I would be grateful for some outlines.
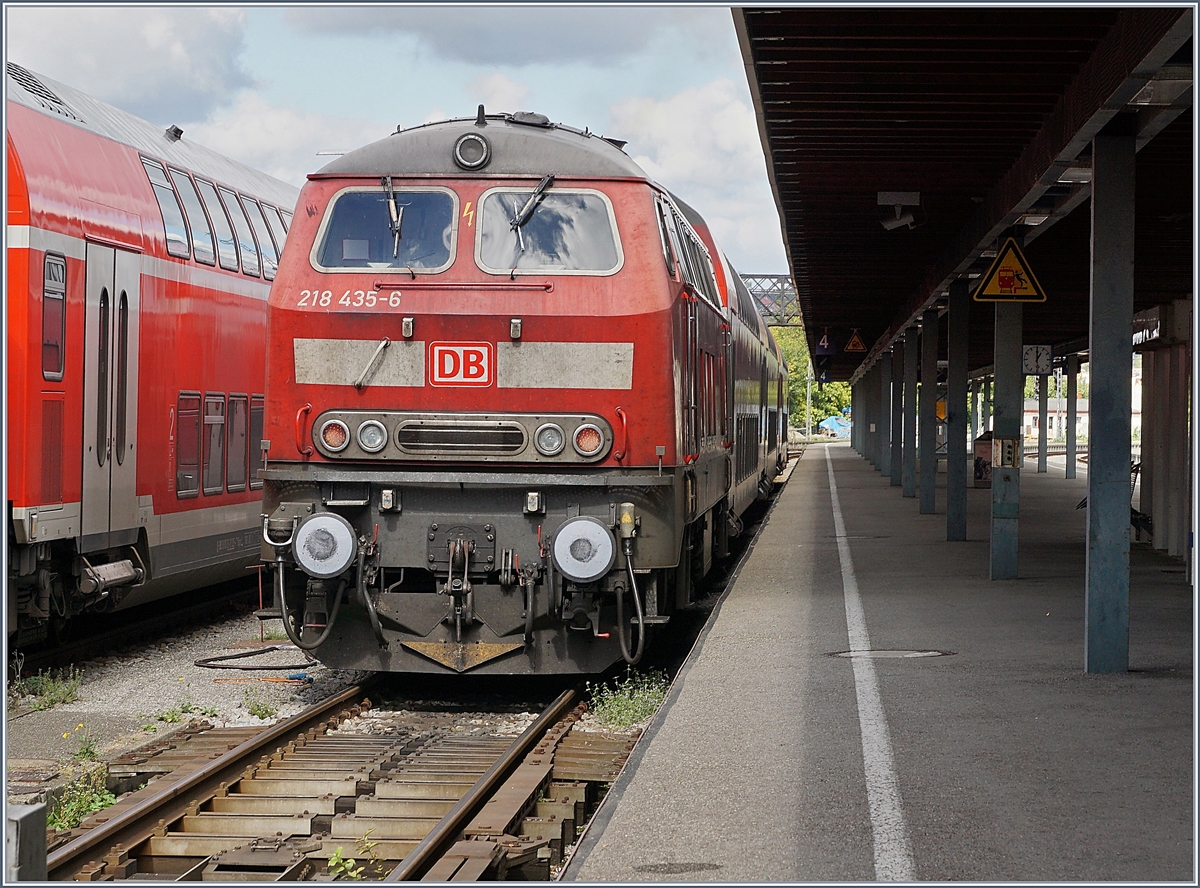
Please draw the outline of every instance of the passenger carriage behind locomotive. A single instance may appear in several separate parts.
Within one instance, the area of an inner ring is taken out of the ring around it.
[[[11,63],[7,64],[7,405],[8,629],[10,644],[31,644],[81,613],[112,610],[245,576],[258,557],[261,484],[253,475],[258,466],[264,392],[266,298],[297,191],[290,186],[73,89]]]
[[[531,114],[483,115],[408,129],[339,158],[308,178],[270,301],[263,556],[273,567],[276,605],[295,638],[330,666],[371,670],[504,673],[599,672],[619,659],[638,660],[649,631],[690,600],[693,579],[723,553],[740,514],[774,474],[780,449],[768,451],[766,378],[781,379],[782,363],[749,300],[731,311],[726,295],[733,278],[680,206],[611,141]],[[738,428],[756,438],[740,450]]]

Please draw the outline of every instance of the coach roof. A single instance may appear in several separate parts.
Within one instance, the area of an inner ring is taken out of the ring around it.
[[[551,172],[560,177],[605,178],[648,178],[646,173],[619,148],[623,143],[558,124],[551,124],[544,116],[525,112],[506,115],[487,115],[481,125],[479,118],[462,118],[423,125],[403,130],[351,152],[328,164],[312,176],[460,176],[473,174],[455,163],[453,151],[460,136],[471,133],[484,137],[490,145],[491,158],[477,173],[486,176],[518,176],[541,177]]]

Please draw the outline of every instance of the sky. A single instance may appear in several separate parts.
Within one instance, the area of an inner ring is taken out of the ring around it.
[[[492,113],[531,109],[563,123],[627,141],[626,152],[655,179],[697,209],[708,221],[718,243],[741,273],[787,273],[778,213],[770,191],[752,103],[729,8],[723,6],[539,5],[224,6],[6,6],[6,58],[158,124],[180,126],[188,138],[296,185],[333,158],[317,152],[343,152],[381,139],[396,129],[451,117],[473,116],[480,102]]]

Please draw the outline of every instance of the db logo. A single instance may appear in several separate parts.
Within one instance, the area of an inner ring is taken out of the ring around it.
[[[431,385],[456,386],[487,386],[491,384],[494,364],[494,345],[489,342],[435,342],[430,344],[430,381]]]

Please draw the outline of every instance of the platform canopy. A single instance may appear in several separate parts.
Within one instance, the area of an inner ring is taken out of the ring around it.
[[[865,354],[838,350],[831,367],[833,379],[855,379],[927,306],[944,305],[947,286],[961,276],[985,273],[1006,235],[1017,234],[1048,300],[1025,307],[1025,341],[1053,344],[1057,354],[1086,350],[1089,280],[1091,139],[1107,126],[1132,127],[1137,134],[1135,311],[1192,295],[1193,218],[1192,9],[1187,7],[765,8],[734,9],[734,17],[810,349],[826,331],[840,345],[857,329],[869,349]],[[972,303],[969,365],[974,370],[992,364],[992,305]]]

